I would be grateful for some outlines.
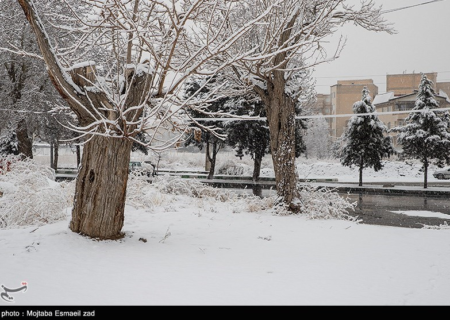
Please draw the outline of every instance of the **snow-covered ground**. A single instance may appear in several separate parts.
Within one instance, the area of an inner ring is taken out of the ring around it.
[[[359,169],[355,167],[343,167],[337,159],[320,160],[301,157],[296,160],[299,177],[304,179],[325,178],[329,178],[338,179],[339,182],[359,182]],[[363,174],[363,182],[423,182],[423,173],[421,170],[422,164],[416,160],[398,161],[400,160],[385,160],[383,169],[376,172],[371,168],[364,169]],[[161,154],[161,156],[159,168],[178,170],[204,170],[205,157],[204,153],[183,153],[173,151]],[[248,156],[241,159],[235,157],[233,151],[228,152],[219,152],[218,156],[216,173],[226,172],[227,168],[230,173],[234,172],[228,168],[235,166],[242,169],[243,175],[252,176],[253,162]],[[272,161],[270,155],[263,157],[261,172],[261,176],[274,176]],[[133,158],[137,160],[150,160],[156,163],[157,159],[153,155],[145,156],[139,153],[134,153]],[[432,173],[438,168],[431,164],[428,171],[428,182],[435,182],[440,180],[433,177]]]
[[[176,189],[157,183],[143,187],[138,183],[130,183],[127,205],[125,211],[124,239],[114,241],[98,241],[75,234],[68,229],[70,218],[70,184],[56,184],[47,179],[48,188],[58,190],[59,202],[69,201],[57,222],[47,223],[45,213],[33,225],[7,226],[0,230],[0,258],[3,274],[0,284],[9,289],[18,288],[25,282],[28,290],[9,293],[10,300],[0,299],[0,307],[19,305],[289,305],[450,305],[450,228],[446,225],[413,229],[360,224],[356,221],[330,218],[315,219],[305,215],[277,215],[271,207],[270,198],[239,197],[230,191],[215,193],[208,189],[200,195],[184,190],[189,188],[178,185]],[[309,166],[299,164],[299,172],[343,179],[355,179],[355,171],[339,167],[336,162],[305,161]],[[416,165],[387,165],[385,171],[374,174],[367,173],[366,179],[404,178],[422,180]],[[165,159],[164,166],[180,169],[186,167],[201,170],[203,157],[196,160],[185,155]],[[13,192],[14,179],[8,185],[3,181],[4,194],[0,201],[0,214]],[[20,192],[29,192],[19,200],[34,205],[26,198],[34,192],[28,187]],[[269,175],[271,169],[264,160],[265,174]],[[424,212],[409,213],[418,215],[431,214]],[[41,187],[46,183],[40,179]]]

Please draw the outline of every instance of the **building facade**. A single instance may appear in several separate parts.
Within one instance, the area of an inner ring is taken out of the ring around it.
[[[330,128],[330,134],[334,141],[345,132],[350,116],[339,116],[344,115],[353,114],[353,104],[361,99],[362,90],[365,86],[369,89],[372,100],[376,108],[377,112],[385,112],[406,111],[411,110],[414,106],[417,95],[417,91],[421,80],[422,73],[414,73],[410,74],[394,74],[386,76],[386,93],[378,94],[378,87],[374,84],[372,79],[337,81],[337,84],[330,87],[330,94],[318,94],[316,104],[313,112],[317,114],[330,115],[337,116],[326,118]],[[441,108],[450,108],[450,82],[437,82],[437,73],[433,72],[424,74],[433,82],[437,102]],[[405,119],[409,113],[385,115],[379,115],[380,120],[383,121],[388,128],[403,125]]]
[[[374,84],[372,79],[365,79],[363,80],[352,80],[338,81],[336,85],[331,86],[331,94],[332,114],[339,117],[333,117],[331,123],[331,131],[333,139],[339,138],[345,131],[350,117],[340,117],[338,115],[349,114],[353,114],[353,104],[356,102],[361,100],[362,96],[362,91],[364,87],[368,88],[372,98],[378,94],[378,87]]]

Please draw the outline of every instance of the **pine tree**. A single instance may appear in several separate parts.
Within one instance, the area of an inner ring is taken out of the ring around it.
[[[15,131],[9,131],[2,137],[0,137],[0,158],[1,156],[2,155],[18,155],[19,153],[17,136]]]
[[[362,176],[364,168],[371,167],[376,171],[383,169],[382,158],[386,156],[390,156],[393,152],[393,148],[391,138],[383,134],[388,131],[386,127],[378,118],[378,116],[372,114],[368,115],[363,114],[375,112],[375,108],[372,104],[368,89],[365,86],[362,92],[362,99],[353,105],[353,111],[355,114],[350,120],[343,138],[344,145],[342,150],[341,161],[342,165],[351,167],[353,165],[359,167],[359,186],[362,186]]]
[[[200,129],[188,136],[184,144],[185,146],[194,145],[201,150],[205,147],[206,158],[207,162],[205,169],[209,171],[207,179],[213,179],[214,175],[217,156],[218,152],[225,147],[225,139],[222,139],[209,130],[205,130],[205,127],[212,128],[217,132],[221,133],[224,131],[223,127],[224,125],[222,121],[217,121],[213,120],[199,120],[198,122],[201,126],[193,124],[192,126]],[[201,92],[198,95],[199,97],[206,96],[211,93],[211,87],[215,85],[216,81],[216,77],[208,78],[203,79],[199,77],[193,77],[186,83],[185,90],[185,95],[188,97],[193,96],[197,91]],[[214,113],[228,111],[225,102],[229,99],[226,97],[221,97],[216,99],[209,104],[207,111]],[[194,118],[214,118],[197,109],[188,109],[187,112]],[[201,135],[197,136],[195,132],[201,132]],[[209,85],[204,86],[206,80]]]
[[[396,127],[390,130],[393,132],[398,132],[397,141],[402,147],[404,156],[411,158],[419,159],[423,163],[424,177],[424,188],[427,188],[428,170],[429,165],[433,163],[441,167],[445,162],[450,163],[449,151],[450,143],[450,135],[448,132],[448,126],[449,116],[448,112],[443,112],[439,115],[432,110],[440,107],[434,97],[435,93],[433,87],[433,82],[426,77],[423,73],[422,76],[414,108],[406,119],[406,125],[401,127]]]
[[[238,120],[224,123],[227,136],[227,144],[236,149],[236,157],[242,158],[245,155],[250,155],[254,162],[254,168],[252,176],[252,181],[258,181],[260,175],[261,163],[264,156],[271,153],[270,146],[270,134],[268,120],[252,120],[246,121]],[[248,96],[240,96],[235,98],[230,98],[227,102],[229,113],[241,116],[248,116],[266,118],[265,106],[260,99]],[[295,157],[298,158],[305,150],[305,145],[302,132],[306,130],[306,121],[299,119],[295,119]],[[302,111],[300,104],[296,108],[296,114],[300,115]]]
[[[245,155],[250,155],[254,163],[252,178],[253,181],[258,181],[259,179],[262,160],[265,155],[270,153],[270,135],[268,125],[266,120],[250,120],[248,121],[230,121],[225,123],[225,127],[227,135],[227,144],[234,148],[236,152],[236,156],[241,159]],[[240,97],[232,99],[233,109],[231,113],[240,116],[265,117],[264,106],[261,101],[257,101],[253,100],[249,97]]]

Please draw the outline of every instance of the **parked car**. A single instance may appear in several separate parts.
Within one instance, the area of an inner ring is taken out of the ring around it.
[[[129,172],[136,171],[140,172],[142,175],[145,174],[149,177],[151,176],[155,176],[155,167],[151,162],[147,161],[142,162],[140,161],[130,161],[129,166]]]
[[[433,173],[433,176],[438,179],[450,179],[450,167],[445,167],[447,168],[444,168],[437,170]]]

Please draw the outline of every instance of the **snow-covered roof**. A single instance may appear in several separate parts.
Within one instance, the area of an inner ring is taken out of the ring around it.
[[[450,99],[446,92],[441,89],[440,88],[438,95],[444,97],[450,104]]]
[[[393,98],[394,98],[394,92],[386,92],[388,93],[380,94],[376,95],[373,101],[373,105],[375,105],[387,102]]]

